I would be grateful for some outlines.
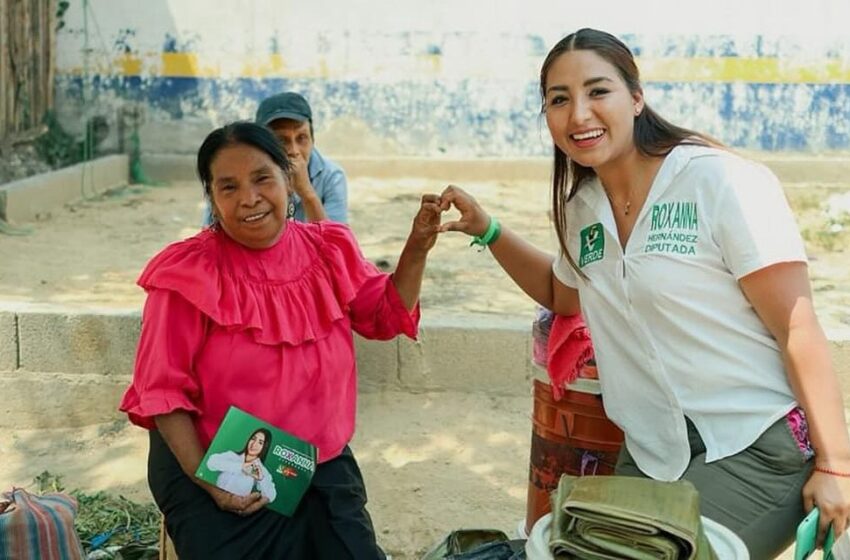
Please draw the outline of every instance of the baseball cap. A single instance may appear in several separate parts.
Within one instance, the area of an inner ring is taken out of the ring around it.
[[[273,121],[279,119],[289,119],[301,122],[308,121],[312,121],[312,112],[309,104],[304,97],[294,92],[286,92],[266,98],[262,101],[259,106],[256,113],[255,120],[258,124],[267,125]]]

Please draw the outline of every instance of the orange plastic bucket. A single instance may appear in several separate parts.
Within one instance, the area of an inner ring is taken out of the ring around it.
[[[566,391],[560,401],[554,401],[550,384],[534,379],[533,401],[532,434],[526,521],[526,531],[528,535],[536,521],[551,510],[549,495],[556,487],[562,474],[581,475],[612,475],[623,440],[623,432],[605,416],[601,396],[574,391]]]

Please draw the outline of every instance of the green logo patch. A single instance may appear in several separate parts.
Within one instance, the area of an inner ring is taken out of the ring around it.
[[[595,223],[581,230],[580,235],[580,241],[581,245],[580,250],[579,267],[583,267],[590,263],[603,259],[604,255],[604,241],[605,241],[603,229],[601,223]]]

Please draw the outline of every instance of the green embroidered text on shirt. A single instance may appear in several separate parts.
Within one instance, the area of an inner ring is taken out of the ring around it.
[[[671,229],[684,229],[696,231],[698,229],[697,206],[695,202],[667,202],[653,205],[651,212],[651,231]]]
[[[645,247],[645,253],[665,253],[695,255],[695,250],[698,238],[698,222],[696,202],[668,202],[653,205],[651,211],[651,221],[650,230]]]
[[[580,241],[581,245],[580,250],[579,266],[583,267],[588,264],[602,259],[604,255],[604,235],[601,223],[595,223],[581,230],[580,235]]]

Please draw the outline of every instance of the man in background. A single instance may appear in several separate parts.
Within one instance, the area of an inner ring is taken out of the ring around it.
[[[348,219],[347,182],[344,172],[337,164],[322,155],[315,146],[311,106],[304,97],[294,92],[285,92],[267,98],[260,103],[254,121],[271,129],[279,140],[284,151],[288,156],[293,165],[291,184],[293,192],[294,218],[300,221],[316,221],[324,219],[346,223]]]

